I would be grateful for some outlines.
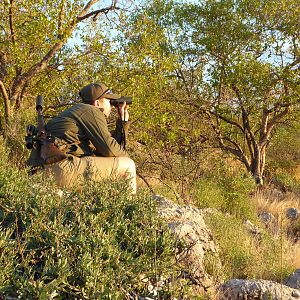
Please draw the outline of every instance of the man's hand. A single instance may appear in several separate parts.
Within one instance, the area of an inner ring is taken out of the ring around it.
[[[128,121],[129,119],[128,106],[126,102],[123,103],[117,107],[119,118],[123,121]]]

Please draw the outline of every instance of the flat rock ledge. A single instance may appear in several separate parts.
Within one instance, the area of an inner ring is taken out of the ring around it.
[[[278,300],[300,300],[300,290],[289,287],[283,284],[278,283],[270,281],[262,280],[249,280],[233,279],[221,285],[219,288],[217,299],[220,300]]]

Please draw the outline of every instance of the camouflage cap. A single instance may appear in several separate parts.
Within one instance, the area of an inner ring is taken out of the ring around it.
[[[115,94],[109,89],[108,89],[106,85],[102,83],[92,83],[82,88],[79,93],[84,103],[92,104],[95,100],[98,100],[103,98],[112,99],[117,99],[121,98],[121,94]]]

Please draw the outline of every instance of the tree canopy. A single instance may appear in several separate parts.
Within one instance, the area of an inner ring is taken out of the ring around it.
[[[229,0],[219,1],[209,0],[196,4],[182,4],[169,1],[154,1],[148,12],[165,30],[169,42],[166,46],[166,53],[176,53],[177,59],[172,84],[181,91],[178,95],[174,94],[177,99],[200,111],[212,129],[213,139],[218,147],[236,156],[256,179],[261,184],[265,165],[266,149],[269,144],[274,129],[291,119],[299,108],[299,82],[300,54],[299,8],[297,1],[289,0],[280,2],[276,1],[237,1]],[[171,6],[168,13],[160,8],[163,2],[166,9]]]
[[[265,170],[266,151],[276,129],[296,117],[299,107],[300,33],[298,0],[275,1],[257,0],[251,1],[217,0],[207,0],[199,2],[165,0],[141,1],[111,1],[106,8],[101,1],[34,1],[10,0],[1,2],[0,7],[3,17],[1,24],[0,69],[1,111],[7,125],[11,111],[33,104],[33,98],[41,91],[59,104],[73,97],[81,86],[92,81],[104,81],[119,92],[135,96],[132,114],[137,132],[136,138],[146,143],[152,140],[156,143],[183,153],[182,148],[191,152],[194,146],[210,140],[212,144],[237,157],[260,184]]]

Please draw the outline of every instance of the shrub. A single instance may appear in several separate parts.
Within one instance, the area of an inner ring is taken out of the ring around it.
[[[252,220],[255,219],[255,207],[252,203],[249,197],[249,193],[254,189],[254,183],[252,178],[246,177],[242,174],[234,174],[224,168],[223,171],[218,174],[209,174],[199,179],[194,183],[192,191],[196,205],[201,208],[214,208],[226,213],[232,214],[242,219],[248,219]]]
[[[0,292],[6,296],[17,297],[24,299],[125,299],[130,292],[146,296],[151,294],[148,289],[150,283],[154,285],[159,280],[166,280],[176,276],[176,266],[174,266],[174,250],[176,246],[169,234],[162,221],[157,218],[155,207],[148,194],[142,192],[136,196],[131,197],[125,181],[96,183],[86,183],[83,192],[58,190],[52,180],[43,178],[42,173],[29,178],[24,170],[19,170],[9,163],[2,147],[0,147],[0,184],[1,188],[0,225],[0,259],[1,263],[0,276]],[[181,292],[182,286],[173,287],[166,282],[157,293],[162,300]]]

